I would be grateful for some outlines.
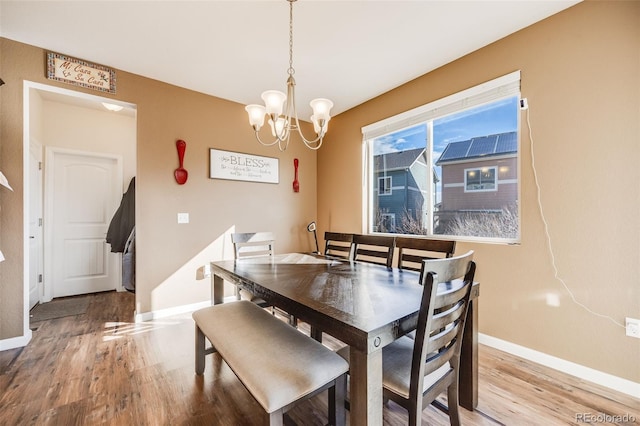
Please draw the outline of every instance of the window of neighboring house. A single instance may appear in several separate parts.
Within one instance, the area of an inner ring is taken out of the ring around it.
[[[385,176],[383,177],[379,177],[378,180],[378,194],[381,195],[391,195],[392,193],[392,177],[390,176]]]
[[[497,191],[496,167],[483,167],[485,168],[465,169],[465,192],[490,191]]]
[[[520,71],[502,77],[365,127],[363,131],[366,153],[365,165],[368,189],[365,201],[368,232],[440,236],[448,239],[513,243],[519,241],[520,231],[519,208],[519,125]],[[393,174],[396,187],[392,197],[383,197],[391,193],[391,178],[389,174]]]

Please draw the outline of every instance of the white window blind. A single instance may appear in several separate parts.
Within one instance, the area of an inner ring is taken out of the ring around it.
[[[463,110],[508,97],[518,95],[520,91],[520,70],[514,72],[446,97],[363,127],[362,131],[364,140],[369,140],[410,127],[417,124]]]

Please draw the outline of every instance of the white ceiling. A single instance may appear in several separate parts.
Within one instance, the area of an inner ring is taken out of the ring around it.
[[[87,1],[10,1],[0,0],[0,36],[92,62],[119,69],[244,104],[261,103],[260,94],[267,89],[285,90],[288,64],[288,35],[289,4],[286,0],[184,1]],[[294,3],[294,62],[298,108],[301,120],[309,117],[308,101],[318,96],[334,100],[333,116],[573,5],[581,0],[424,1],[376,0],[345,1],[331,0],[299,0]]]

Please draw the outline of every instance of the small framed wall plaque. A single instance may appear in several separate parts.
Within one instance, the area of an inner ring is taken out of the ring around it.
[[[279,159],[248,154],[226,151],[215,149],[210,149],[210,178],[215,179],[237,180],[244,181],[268,183],[279,183]]]
[[[47,78],[91,89],[114,94],[116,91],[116,76],[114,70],[103,66],[94,64],[78,59],[51,52],[47,52]]]

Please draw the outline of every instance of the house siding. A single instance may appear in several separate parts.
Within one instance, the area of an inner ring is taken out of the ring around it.
[[[501,210],[514,204],[514,200],[517,201],[517,192],[518,188],[517,179],[517,157],[504,159],[476,161],[442,165],[442,180],[443,186],[441,211],[467,210]],[[495,191],[465,192],[465,169],[481,168],[484,167],[497,167],[497,187]]]

